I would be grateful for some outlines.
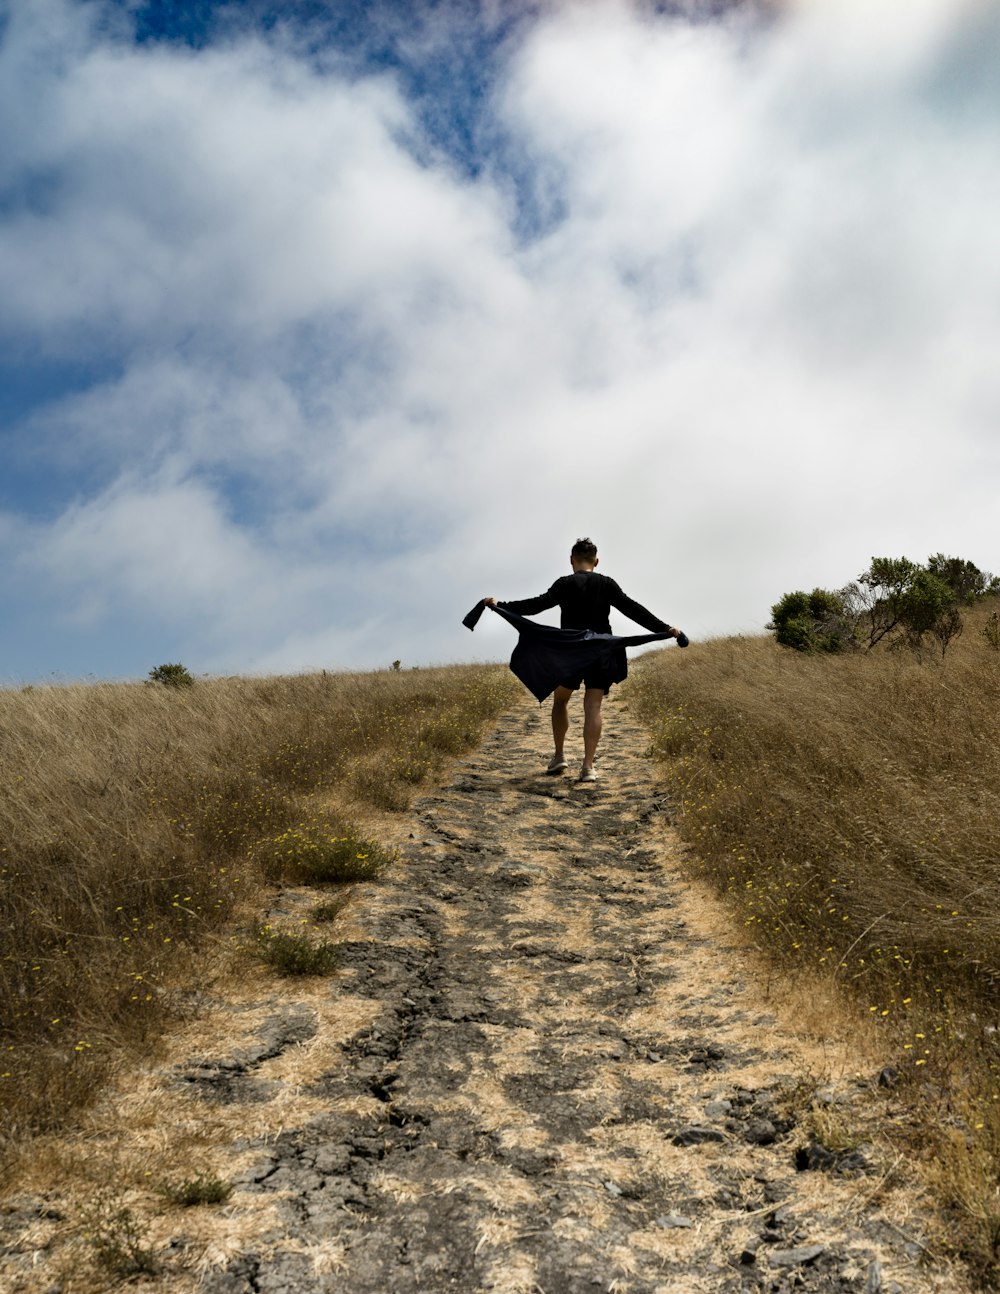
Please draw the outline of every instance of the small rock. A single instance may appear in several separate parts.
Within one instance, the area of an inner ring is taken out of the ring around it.
[[[829,1170],[834,1166],[836,1159],[835,1154],[817,1143],[811,1143],[796,1149],[794,1159],[796,1169],[801,1172]]]
[[[355,1154],[360,1157],[371,1158],[379,1158],[384,1151],[384,1141],[378,1137],[362,1136],[356,1136],[352,1143]]]
[[[892,1066],[886,1066],[879,1072],[877,1080],[879,1086],[885,1088],[893,1088],[898,1084],[900,1077],[899,1071]]]
[[[670,1229],[693,1228],[694,1224],[693,1220],[676,1212],[672,1212],[664,1216],[658,1217],[654,1220],[654,1225],[664,1228]]]
[[[794,1156],[795,1167],[799,1171],[826,1171],[849,1177],[864,1173],[871,1168],[861,1149],[834,1151],[814,1142],[796,1149]]]
[[[774,1250],[769,1253],[768,1258],[771,1266],[790,1267],[806,1265],[815,1261],[825,1250],[823,1245],[818,1244],[807,1246],[803,1246],[785,1250]]]
[[[704,1107],[706,1117],[717,1119],[723,1118],[732,1111],[732,1104],[728,1100],[722,1099],[715,1099],[707,1102]]]
[[[744,1139],[751,1144],[765,1146],[773,1144],[776,1140],[777,1132],[775,1125],[769,1120],[762,1117],[749,1120],[744,1131]]]
[[[713,1128],[694,1125],[681,1129],[670,1138],[672,1144],[679,1146],[689,1146],[699,1144],[724,1142],[726,1138],[723,1132]]]
[[[760,1241],[752,1240],[745,1246],[740,1255],[740,1263],[743,1265],[750,1265],[755,1264]]]
[[[327,1143],[317,1150],[314,1160],[314,1166],[317,1172],[324,1176],[339,1175],[347,1172],[351,1159],[350,1147],[336,1143]]]
[[[877,1259],[871,1262],[868,1270],[865,1288],[866,1294],[879,1294],[882,1289],[882,1270],[881,1265]]]
[[[609,1181],[603,1182],[603,1184],[607,1192],[614,1197],[621,1197],[623,1193],[622,1189],[613,1182]]]

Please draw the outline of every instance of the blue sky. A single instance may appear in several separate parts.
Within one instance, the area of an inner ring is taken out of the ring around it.
[[[1000,455],[1000,247],[993,231],[1000,190],[1000,13],[986,0],[902,0],[873,9],[861,0],[804,0],[779,6],[583,2],[183,4],[129,0],[0,0],[0,681],[137,677],[166,659],[209,673],[417,664],[505,655],[506,627],[485,623],[471,639],[458,620],[478,595],[533,595],[564,570],[573,538],[593,535],[605,570],[654,611],[696,636],[762,630],[771,604],[789,588],[845,584],[876,554],[954,553],[1000,570],[994,514]]]

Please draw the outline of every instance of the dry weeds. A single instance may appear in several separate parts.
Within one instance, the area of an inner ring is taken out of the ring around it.
[[[476,744],[482,727],[512,699],[516,685],[499,666],[205,681],[185,690],[138,683],[0,690],[0,1148],[10,1149],[24,1134],[53,1126],[98,1086],[117,1057],[156,1034],[170,1008],[169,984],[190,980],[189,949],[223,928],[243,895],[251,895],[262,874],[357,879],[371,873],[375,846],[350,825],[359,812],[403,809],[417,786],[449,757]]]
[[[943,657],[919,659],[905,651],[822,658],[781,649],[768,638],[734,638],[645,657],[633,672],[629,696],[652,733],[652,745],[676,798],[678,828],[689,845],[688,867],[729,901],[752,942],[778,970],[825,999],[833,992],[880,1035],[892,1061],[886,1130],[928,1150],[940,1200],[952,1216],[957,1247],[986,1281],[997,1281],[1000,1251],[1000,1052],[996,1041],[1000,1017],[1000,866],[995,838],[1000,815],[999,654],[983,631],[993,606],[969,613],[967,630]]]

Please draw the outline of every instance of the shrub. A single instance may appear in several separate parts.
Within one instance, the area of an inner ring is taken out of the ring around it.
[[[768,626],[780,644],[801,651],[839,652],[854,644],[851,627],[845,617],[843,599],[840,594],[817,588],[810,595],[800,591],[787,594],[771,608],[771,621]]]
[[[376,842],[360,837],[350,828],[341,825],[332,828],[311,822],[303,827],[291,828],[260,843],[252,852],[269,880],[291,880],[305,884],[358,882],[374,879],[393,857]]]
[[[290,976],[312,976],[328,974],[338,966],[340,958],[339,944],[326,940],[315,942],[302,935],[276,931],[269,926],[263,926],[257,932],[255,938],[256,951],[263,961],[279,974]]]
[[[194,685],[194,679],[186,667],[179,663],[166,663],[155,667],[149,671],[149,681],[173,688],[190,687]]]

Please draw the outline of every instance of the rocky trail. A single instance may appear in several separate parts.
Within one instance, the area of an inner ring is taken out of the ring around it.
[[[79,1163],[105,1161],[131,1180],[180,1158],[236,1183],[231,1199],[215,1208],[147,1210],[158,1273],[140,1279],[147,1288],[220,1294],[363,1294],[496,1291],[500,1294],[669,1294],[697,1291],[957,1291],[966,1286],[931,1254],[906,1174],[865,1141],[817,1137],[816,1109],[828,1128],[850,1129],[879,1096],[874,1075],[778,1020],[721,922],[677,872],[678,843],[637,723],[621,702],[610,705],[596,785],[543,774],[550,747],[547,711],[527,702],[508,713],[476,754],[455,766],[450,780],[418,802],[400,835],[400,863],[381,884],[369,886],[334,933],[345,940],[340,968],[324,981],[267,980],[225,997],[209,992],[186,1031],[78,1137]],[[0,1281],[16,1291],[73,1291],[73,1267],[59,1258],[66,1209],[40,1187],[9,1202],[0,1225]],[[292,924],[307,915],[316,893],[290,888],[280,893],[274,920]]]

